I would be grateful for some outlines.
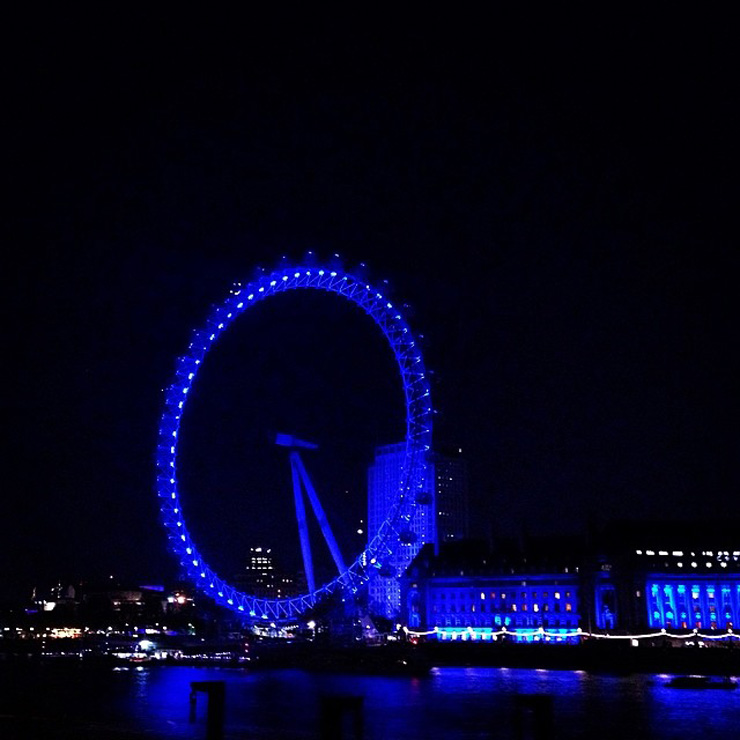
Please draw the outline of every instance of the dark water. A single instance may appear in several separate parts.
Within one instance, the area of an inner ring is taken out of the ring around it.
[[[0,738],[206,738],[205,701],[200,695],[195,724],[189,722],[190,681],[223,680],[226,684],[225,738],[320,738],[320,704],[324,695],[345,694],[364,696],[364,740],[479,738],[517,738],[517,717],[522,721],[523,738],[534,737],[534,719],[528,710],[517,711],[518,695],[548,695],[551,702],[552,727],[548,738],[632,738],[726,740],[740,737],[740,691],[672,689],[664,686],[669,677],[642,675],[620,676],[596,675],[582,672],[484,668],[441,668],[424,678],[397,678],[308,673],[296,670],[260,671],[174,667],[144,667],[120,670],[71,666],[0,664]]]

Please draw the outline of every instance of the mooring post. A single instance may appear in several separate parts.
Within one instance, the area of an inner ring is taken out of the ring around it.
[[[351,695],[330,695],[321,697],[320,715],[321,719],[321,740],[341,740],[345,739],[344,730],[345,725],[344,719],[349,718],[351,722],[352,736],[355,740],[362,740],[364,727],[363,716],[363,697]]]
[[[189,722],[193,724],[196,720],[196,711],[197,693],[195,689],[191,687],[191,691],[189,701]]]
[[[514,720],[515,736],[517,740],[550,740],[553,736],[553,707],[552,696],[544,694],[523,694],[515,696],[515,711]]]
[[[195,722],[196,716],[196,706],[197,692],[202,692],[207,695],[206,726],[206,740],[222,740],[223,736],[225,696],[225,681],[192,681],[191,685],[190,704],[190,722]]]

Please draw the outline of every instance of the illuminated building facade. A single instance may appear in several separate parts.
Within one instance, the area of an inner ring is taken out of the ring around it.
[[[438,639],[489,640],[505,629],[509,639],[519,642],[528,642],[540,639],[541,630],[546,630],[548,640],[567,641],[580,624],[580,577],[573,559],[565,557],[556,562],[551,558],[534,558],[513,551],[490,553],[480,543],[462,542],[440,546],[440,553],[435,555],[432,547],[424,548],[408,570],[403,582],[408,627],[413,630],[434,630]]]
[[[591,588],[593,593],[593,623],[598,630],[623,629],[638,631],[647,629],[686,630],[726,630],[736,628],[740,620],[740,536],[736,521],[708,525],[692,524],[668,525],[664,524],[620,525],[607,528],[600,540],[599,550],[592,564]]]
[[[519,546],[506,545],[492,552],[471,541],[442,545],[436,555],[432,547],[425,547],[410,566],[403,580],[404,619],[410,630],[433,632],[435,639],[494,639],[504,631],[507,638],[519,641],[545,640],[559,642],[580,639],[577,633],[615,637],[669,633],[681,640],[696,632],[712,640],[730,640],[740,620],[740,530],[734,521],[702,528],[698,525],[612,525],[597,534],[589,544],[576,538],[531,538]]]
[[[401,601],[399,578],[425,543],[435,542],[434,498],[432,486],[427,483],[421,502],[417,504],[410,526],[413,541],[401,543],[393,561],[385,563],[383,570],[371,571],[368,587],[368,599],[371,612],[390,618],[396,617],[400,613]],[[368,542],[373,539],[387,518],[389,510],[397,497],[405,460],[405,443],[382,446],[376,449],[374,463],[368,468]],[[433,479],[428,471],[427,481]]]
[[[460,449],[443,453],[434,452],[429,458],[425,490],[418,500],[410,527],[412,535],[410,542],[402,542],[393,562],[387,565],[385,572],[372,572],[368,586],[369,605],[372,611],[392,619],[401,613],[401,594],[400,577],[425,544],[463,540],[468,535],[468,483],[467,466]],[[374,461],[368,471],[368,541],[373,538],[385,520],[396,497],[405,459],[405,444],[395,444],[377,448]]]

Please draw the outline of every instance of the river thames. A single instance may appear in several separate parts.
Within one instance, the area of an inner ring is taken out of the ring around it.
[[[547,738],[653,738],[657,740],[736,738],[740,733],[740,691],[678,689],[667,686],[670,676],[636,674],[621,676],[574,671],[452,667],[436,668],[426,677],[386,677],[284,670],[219,669],[164,666],[97,667],[13,662],[0,665],[0,735],[3,739],[50,738],[206,738],[206,697],[198,694],[195,722],[190,721],[190,685],[192,681],[225,681],[225,738],[321,738],[321,707],[327,696],[362,696],[362,726],[365,740],[380,740],[537,737],[538,722],[543,721]],[[349,715],[343,723],[344,737],[353,737]],[[530,706],[543,703],[543,714]]]

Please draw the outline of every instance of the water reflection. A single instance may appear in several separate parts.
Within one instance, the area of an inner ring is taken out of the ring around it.
[[[437,668],[426,678],[378,677],[331,674],[313,674],[295,670],[252,672],[241,670],[174,667],[143,667],[122,671],[92,671],[83,667],[0,666],[0,680],[4,689],[0,698],[0,737],[32,737],[31,731],[41,730],[44,737],[114,737],[121,731],[165,738],[205,738],[206,696],[199,695],[195,724],[189,722],[190,681],[224,680],[226,685],[226,738],[318,738],[322,696],[341,694],[363,697],[366,740],[403,740],[407,738],[515,738],[515,723],[531,709],[522,696],[551,696],[543,706],[552,716],[552,737],[608,740],[612,738],[699,739],[736,737],[740,721],[740,691],[672,690],[663,676],[615,676],[573,671],[473,668]],[[29,732],[7,732],[15,726]]]

